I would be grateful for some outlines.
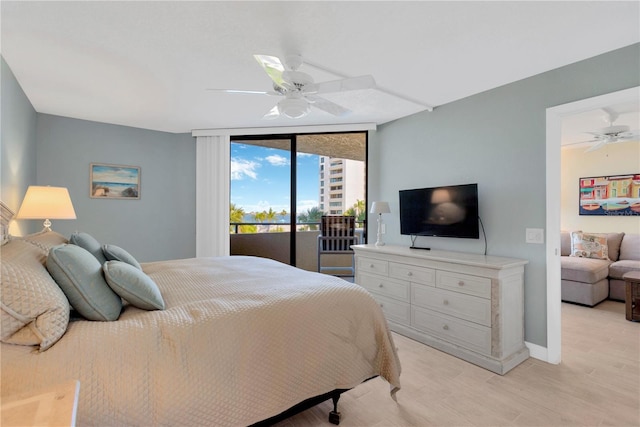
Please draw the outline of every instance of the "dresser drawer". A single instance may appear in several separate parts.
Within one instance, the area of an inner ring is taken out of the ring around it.
[[[418,307],[412,305],[412,326],[418,329],[449,342],[454,343],[471,350],[487,355],[491,355],[491,328],[476,324]]]
[[[378,259],[362,257],[357,257],[357,268],[359,272],[379,274],[384,275],[388,275],[388,261],[378,260]]]
[[[390,262],[388,267],[389,271],[389,276],[391,277],[434,286],[435,284],[435,270],[429,268],[421,267],[398,263]]]
[[[402,301],[409,302],[409,283],[404,281],[397,280],[386,277],[368,274],[359,274],[358,279],[358,284],[362,286],[372,293],[397,299]]]
[[[473,295],[489,299],[491,298],[491,280],[488,278],[469,275],[444,271],[437,271],[436,276],[436,288],[446,289],[470,295]]]
[[[491,302],[490,300],[455,292],[415,284],[411,284],[411,303],[415,305],[476,323],[489,327],[491,326]]]
[[[379,295],[373,294],[374,298],[378,303],[387,319],[403,325],[410,325],[411,312],[409,304],[388,298]]]

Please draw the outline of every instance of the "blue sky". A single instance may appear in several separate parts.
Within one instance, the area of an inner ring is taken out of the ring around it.
[[[271,208],[278,213],[283,210],[290,211],[290,170],[291,154],[287,151],[245,144],[231,143],[231,203],[243,208],[247,213],[267,211]],[[310,154],[298,153],[297,158],[298,175],[297,186],[297,212],[301,213],[314,206],[318,206],[318,198],[319,184],[318,180],[319,166],[319,156]]]

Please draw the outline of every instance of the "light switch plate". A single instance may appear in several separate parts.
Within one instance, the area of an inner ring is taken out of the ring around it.
[[[543,244],[544,242],[544,231],[543,229],[535,228],[527,228],[526,231],[526,242],[528,243]]]

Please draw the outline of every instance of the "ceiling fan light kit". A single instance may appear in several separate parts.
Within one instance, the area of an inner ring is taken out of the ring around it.
[[[310,111],[310,104],[305,100],[301,98],[286,98],[281,100],[277,105],[279,113],[283,115],[292,119],[296,119],[301,118],[307,115]]]

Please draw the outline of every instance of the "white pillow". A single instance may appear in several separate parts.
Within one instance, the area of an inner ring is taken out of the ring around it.
[[[2,247],[1,279],[2,283],[0,319],[1,328],[0,341],[13,344],[39,346],[40,351],[45,351],[61,338],[66,331],[69,322],[70,306],[67,298],[49,274],[43,264],[46,258],[44,251],[36,246],[21,240],[13,240]]]

